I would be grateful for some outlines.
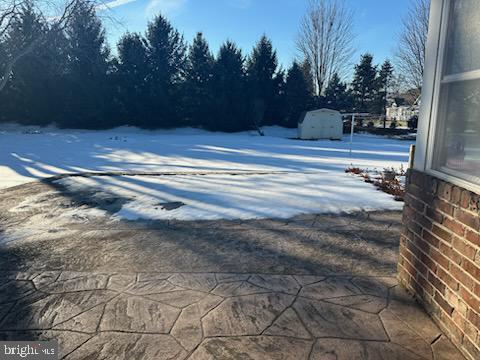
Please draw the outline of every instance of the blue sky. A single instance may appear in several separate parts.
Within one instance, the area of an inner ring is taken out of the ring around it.
[[[284,67],[288,67],[296,55],[295,40],[300,21],[307,7],[308,0],[115,0],[113,4],[120,5],[108,11],[112,11],[116,22],[107,21],[108,37],[111,45],[115,45],[119,37],[127,30],[133,32],[145,32],[148,20],[160,12],[167,16],[175,27],[183,34],[190,43],[197,31],[202,31],[209,42],[214,54],[225,39],[234,40],[245,52],[249,52],[259,38],[264,32],[271,38],[278,53],[280,62]],[[372,52],[378,64],[387,58],[392,58],[395,47],[396,38],[401,29],[401,18],[407,10],[409,0],[386,1],[382,0],[347,0],[347,6],[351,6],[355,14],[355,28],[357,35],[355,45],[357,52],[351,64],[357,63],[360,53]]]

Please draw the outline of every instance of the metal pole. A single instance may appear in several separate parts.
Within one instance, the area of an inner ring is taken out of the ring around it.
[[[409,169],[412,169],[414,164],[415,152],[415,145],[411,144],[413,145],[410,145],[409,156]]]
[[[354,133],[355,119],[355,114],[352,114],[351,127],[350,144],[350,157],[352,154],[352,146]]]

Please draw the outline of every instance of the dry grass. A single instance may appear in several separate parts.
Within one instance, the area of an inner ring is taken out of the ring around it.
[[[393,196],[396,201],[404,201],[405,189],[401,182],[398,180],[398,176],[405,176],[405,172],[402,167],[399,172],[395,172],[395,179],[387,179],[383,177],[379,177],[378,179],[373,179],[370,175],[367,170],[356,167],[350,167],[345,170],[346,173],[354,174],[362,178],[364,182],[372,184],[379,190],[384,192]],[[392,169],[386,169],[386,171],[392,171]]]

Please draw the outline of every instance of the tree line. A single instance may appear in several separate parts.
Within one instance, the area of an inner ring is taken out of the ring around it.
[[[109,49],[104,28],[94,5],[86,0],[77,2],[67,26],[60,31],[49,31],[49,22],[34,6],[32,2],[26,1],[12,21],[10,28],[0,39],[0,64],[6,62],[18,49],[44,33],[46,40],[16,62],[0,95],[0,121],[13,121],[27,125],[43,125],[53,124],[66,128],[102,129],[125,125],[150,129],[189,126],[211,130],[232,132],[253,129],[266,125],[295,127],[302,112],[322,107],[340,110],[384,114],[389,90],[393,77],[393,66],[386,60],[380,67],[374,64],[372,55],[364,54],[355,68],[353,80],[349,85],[343,81],[340,74],[334,72],[321,92],[308,58],[296,61],[286,70],[282,69],[271,41],[263,35],[247,57],[233,41],[226,41],[214,56],[203,34],[198,33],[190,45],[165,17],[159,15],[149,22],[145,33],[126,33],[119,39],[115,56]]]

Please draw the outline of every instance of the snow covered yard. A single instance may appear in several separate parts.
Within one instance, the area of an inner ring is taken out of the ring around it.
[[[69,177],[56,181],[57,185],[74,191],[95,190],[124,199],[121,209],[110,215],[115,219],[176,219],[187,220],[214,219],[285,218],[305,213],[348,212],[359,210],[401,209],[402,204],[394,201],[392,196],[379,192],[375,188],[344,172],[347,167],[355,166],[365,169],[399,168],[407,165],[409,142],[356,134],[351,153],[348,136],[342,141],[295,141],[296,130],[277,128],[265,128],[266,136],[262,138],[253,132],[231,134],[211,133],[193,129],[150,131],[128,128],[122,128],[105,131],[83,131],[21,128],[12,126],[0,129],[0,189],[60,174],[91,172],[128,174],[123,176]],[[95,216],[99,209],[80,208],[86,217]],[[159,174],[182,173],[179,175],[159,176]],[[140,177],[133,174],[149,174]]]

